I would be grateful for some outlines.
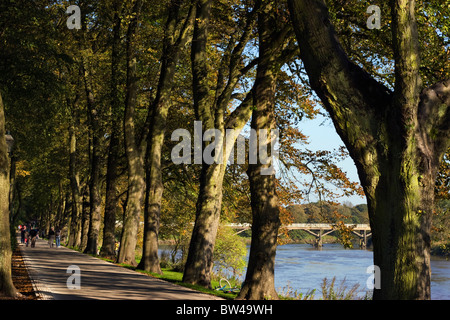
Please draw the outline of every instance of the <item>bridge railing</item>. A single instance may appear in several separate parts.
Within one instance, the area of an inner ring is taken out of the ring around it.
[[[288,229],[298,229],[319,230],[321,229],[326,230],[333,229],[333,225],[332,224],[320,223],[296,223],[292,224],[286,225],[281,226]],[[368,224],[345,224],[346,227],[350,227],[354,230],[370,230],[370,225]],[[230,223],[225,225],[234,228],[250,228],[252,224],[246,223]]]
[[[293,224],[282,226],[289,229],[317,229],[315,230],[322,229],[327,230],[329,229],[333,229],[333,225],[331,224],[319,223],[295,223]],[[370,230],[370,225],[368,224],[345,224],[345,226],[353,229],[354,230]]]

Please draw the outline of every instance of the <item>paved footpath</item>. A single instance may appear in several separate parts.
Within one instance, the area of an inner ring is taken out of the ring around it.
[[[38,239],[35,248],[27,247],[23,244],[19,244],[26,265],[37,292],[41,299],[46,300],[176,300],[220,300],[220,298],[205,294],[124,268],[102,260],[64,247],[50,248],[47,241]],[[76,273],[69,269],[70,265],[78,267],[80,272],[80,288],[76,290]]]

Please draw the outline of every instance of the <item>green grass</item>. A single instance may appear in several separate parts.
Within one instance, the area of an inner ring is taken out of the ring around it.
[[[227,299],[233,299],[238,295],[235,293],[226,293],[212,289],[205,288],[201,286],[195,285],[190,284],[182,282],[183,274],[182,272],[175,271],[166,268],[162,268],[163,275],[155,273],[150,273],[142,270],[136,269],[135,271],[146,274],[153,277],[179,285],[198,291],[220,297]],[[219,281],[213,280],[211,283],[213,288],[219,288]]]

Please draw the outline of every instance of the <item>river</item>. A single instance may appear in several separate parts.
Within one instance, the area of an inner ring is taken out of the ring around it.
[[[279,293],[289,290],[305,294],[312,289],[316,289],[315,298],[321,298],[321,285],[325,277],[329,280],[336,276],[335,287],[339,287],[343,280],[345,285],[348,289],[359,283],[360,296],[364,296],[365,291],[369,291],[366,283],[371,274],[366,273],[368,267],[373,265],[373,251],[356,249],[344,249],[340,244],[325,244],[320,251],[307,244],[288,244],[286,245],[278,246],[276,258],[275,271],[275,287]],[[437,257],[431,257],[431,264],[432,273],[431,282],[431,300],[450,300],[450,261]]]
[[[358,284],[359,292],[357,296],[364,297],[367,291],[372,291],[367,289],[367,281],[371,274],[367,273],[367,268],[373,264],[373,254],[371,250],[351,249],[344,249],[342,245],[338,244],[324,244],[321,250],[316,249],[308,244],[285,244],[287,245],[278,246],[277,250],[275,268],[275,287],[278,293],[296,292],[305,295],[310,291],[316,289],[313,299],[320,299],[322,295],[321,290],[321,286],[324,278],[330,281],[336,276],[335,288],[339,287],[343,281],[346,288],[351,289],[354,285]],[[450,300],[450,261],[437,257],[431,257],[431,264],[432,273],[431,282],[431,300]],[[169,246],[160,246],[161,251],[169,249]],[[241,279],[243,282],[245,275],[245,270]]]

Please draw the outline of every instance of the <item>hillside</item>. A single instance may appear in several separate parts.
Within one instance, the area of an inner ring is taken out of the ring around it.
[[[364,224],[368,224],[369,222],[367,204],[361,204],[354,206],[345,204],[341,205],[331,205],[327,203],[321,203],[317,202],[308,204],[292,205],[286,208],[292,215],[293,223],[332,223],[341,220],[345,223]]]

